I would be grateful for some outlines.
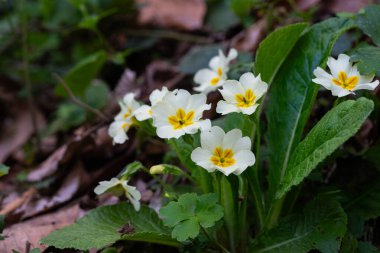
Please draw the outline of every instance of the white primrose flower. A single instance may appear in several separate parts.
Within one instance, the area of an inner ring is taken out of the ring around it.
[[[372,82],[375,75],[370,75],[364,76],[360,74],[357,68],[357,65],[353,65],[350,62],[350,57],[344,54],[340,54],[337,59],[330,57],[328,59],[327,64],[331,72],[331,74],[319,67],[313,71],[316,78],[312,80],[313,82],[321,85],[332,92],[332,95],[336,96],[341,97],[345,96],[349,94],[354,94],[354,91],[364,89],[370,90],[374,90],[378,86],[379,82],[378,80]]]
[[[117,178],[113,178],[109,181],[103,181],[99,182],[99,184],[94,190],[94,192],[98,195],[108,192],[114,195],[119,197],[125,195],[130,202],[133,206],[136,211],[140,211],[140,204],[141,194],[137,189],[136,191],[136,187],[128,185],[128,181],[126,180],[121,180]]]
[[[226,133],[219,127],[215,126],[208,131],[203,131],[200,136],[201,146],[192,151],[191,158],[196,164],[210,172],[214,172],[215,170],[219,170],[227,176],[232,173],[238,175],[242,173],[247,167],[252,166],[255,162],[255,156],[251,150],[251,141],[249,137],[242,137],[242,132],[238,129],[234,129]]]
[[[133,117],[135,112],[140,106],[140,105],[134,98],[134,93],[127,93],[119,103],[120,107],[121,107],[121,111],[116,115],[115,120],[124,120],[129,119]]]
[[[194,77],[194,82],[199,85],[193,89],[198,92],[204,93],[208,93],[215,90],[222,85],[227,78],[227,73],[229,70],[229,63],[237,57],[237,50],[232,48],[226,57],[220,49],[219,51],[219,55],[212,58],[209,63],[209,68],[205,68],[197,71]]]
[[[143,121],[152,118],[152,112],[151,107],[155,105],[162,100],[163,97],[169,92],[167,88],[168,87],[162,87],[162,90],[156,89],[150,94],[149,98],[151,105],[151,106],[143,105],[136,110],[135,112],[135,116],[138,121]]]
[[[201,120],[202,115],[204,110],[208,110],[211,108],[211,104],[206,104],[206,95],[202,94],[191,95],[188,91],[181,89],[175,92],[169,92],[163,97],[162,101],[151,107],[152,112],[153,124],[157,129],[157,135],[161,138],[178,138],[183,135],[196,133],[198,129],[205,130],[209,129],[211,127],[211,123],[209,119]]]
[[[240,77],[239,81],[233,80],[228,80],[223,83],[223,88],[219,90],[223,96],[224,100],[219,101],[217,105],[216,111],[224,115],[229,113],[236,112],[240,112],[244,114],[250,115],[255,112],[255,111],[258,106],[257,102],[263,95],[268,89],[268,84],[262,80],[259,74],[256,78],[253,73],[247,72]]]
[[[136,109],[140,106],[138,102],[134,99],[134,93],[127,93],[119,103],[121,110],[115,117],[108,130],[108,134],[113,138],[113,143],[121,144],[128,140],[127,132],[133,124],[133,117]]]

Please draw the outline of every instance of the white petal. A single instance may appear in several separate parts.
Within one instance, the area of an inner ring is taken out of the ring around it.
[[[376,75],[364,75],[360,76],[359,80],[359,84],[371,83],[373,80],[375,76]]]
[[[353,92],[347,90],[337,85],[332,85],[331,88],[332,95],[336,96],[341,97],[351,94],[353,94]]]
[[[240,78],[239,77],[239,81],[244,88],[245,90],[252,89],[256,82],[257,82],[256,78],[253,73],[249,72],[245,72],[247,73],[242,74]]]
[[[136,118],[138,121],[142,121],[146,120],[150,118],[152,118],[151,111],[151,107],[147,105],[144,105],[142,106],[136,110],[134,114]]]
[[[202,84],[193,88],[194,91],[199,92],[205,94],[207,94],[211,92],[216,90],[219,87],[215,85],[216,86],[211,85],[208,83],[202,83]]]
[[[357,85],[353,90],[356,91],[354,90],[364,89],[371,90],[375,90],[376,88],[379,84],[379,80],[376,80],[376,81],[369,83],[362,83]]]
[[[243,86],[238,81],[234,80],[226,80],[223,85],[223,89],[220,90],[220,92],[225,100],[230,103],[236,103],[236,95],[239,94],[244,94],[245,96],[245,90]]]
[[[225,131],[224,133],[223,129],[217,126],[213,126],[209,131],[205,131],[201,132],[200,139],[202,148],[209,150],[211,152],[213,152],[215,148],[215,147],[222,146],[224,135],[225,137]]]
[[[196,95],[192,95],[189,99],[189,102],[185,109],[186,112],[193,110],[195,111],[195,119],[198,120],[202,115],[204,110],[209,110],[211,107],[211,105],[206,103],[207,98],[206,95],[202,94],[194,94]]]
[[[240,108],[233,104],[231,104],[223,100],[220,100],[217,105],[216,112],[220,114],[225,115],[234,112],[240,112]]]
[[[128,138],[126,133],[131,125],[130,122],[126,121],[114,121],[110,126],[108,130],[108,134],[113,138],[113,142],[119,144],[121,144],[125,142]]]
[[[232,149],[236,144],[242,137],[242,133],[240,129],[233,129],[225,134],[222,145],[223,149]]]
[[[192,151],[191,156],[192,161],[198,165],[199,166],[205,169],[209,172],[213,172],[215,169],[210,159],[212,155],[212,154],[209,150],[198,147]]]
[[[331,57],[328,58],[327,64],[331,72],[334,77],[338,77],[339,73],[339,72],[343,71],[347,73],[350,67],[351,67],[351,63],[349,61],[349,56],[344,54],[340,54],[337,60]]]
[[[236,57],[237,59],[238,54],[238,51],[236,49],[232,48],[231,48],[229,52],[227,57],[229,61],[234,60]]]
[[[253,105],[247,108],[242,107],[241,109],[240,107],[240,109],[243,114],[250,115],[254,113],[259,105],[260,104],[253,104]]]
[[[225,167],[221,167],[217,166],[215,168],[219,171],[223,173],[224,175],[228,176],[232,173],[237,169],[236,166]]]
[[[170,125],[165,125],[167,126],[163,126],[157,127],[156,134],[161,138],[168,138],[166,139],[175,138],[177,139],[186,133],[181,129],[177,130],[176,130]]]
[[[268,84],[265,82],[261,81],[261,78],[257,79],[257,84],[253,87],[253,92],[256,96],[255,102],[256,101],[259,99],[267,92],[268,88]]]
[[[251,139],[248,137],[246,136],[238,140],[233,148],[234,151],[237,152],[241,150],[251,150]]]
[[[197,71],[194,77],[194,82],[198,84],[209,83],[212,78],[218,77],[218,74],[215,72],[209,69],[200,69],[202,70]]]
[[[151,93],[149,98],[152,106],[153,105],[154,105],[161,101],[162,101],[163,97],[169,92],[167,88],[167,87],[163,86],[161,90],[156,89]]]
[[[234,157],[236,161],[236,165],[238,168],[238,172],[240,172],[239,174],[244,171],[247,167],[254,165],[255,161],[255,156],[252,151],[248,150],[241,150],[234,155]]]
[[[329,89],[330,90],[333,85],[334,85],[331,80],[334,78],[324,70],[322,68],[318,67],[313,71],[315,72],[313,72],[316,77],[317,78],[312,79],[313,82],[321,85],[327,89]]]

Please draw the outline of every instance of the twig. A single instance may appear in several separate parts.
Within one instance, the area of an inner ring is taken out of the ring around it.
[[[69,87],[66,83],[58,74],[54,73],[53,74],[54,78],[62,85],[72,101],[73,102],[79,106],[90,112],[94,113],[96,115],[106,121],[110,120],[107,116],[100,111],[92,107],[78,99],[73,93]]]

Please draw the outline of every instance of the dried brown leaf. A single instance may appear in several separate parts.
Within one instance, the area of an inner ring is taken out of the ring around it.
[[[203,19],[205,15],[206,11],[206,6],[204,0],[188,0],[184,1],[174,0],[136,0],[140,7],[138,19],[139,23],[144,24],[150,24],[159,26],[167,28],[174,28],[184,30],[193,30],[201,28],[203,24]]]

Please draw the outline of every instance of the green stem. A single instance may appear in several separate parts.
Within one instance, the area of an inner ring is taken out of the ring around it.
[[[249,168],[247,175],[250,188],[251,189],[254,201],[254,206],[256,213],[259,230],[261,231],[264,225],[264,200],[260,182],[258,169],[259,169],[260,144],[260,135],[259,114],[258,112],[254,118],[255,122],[255,127],[252,134],[251,138],[255,144],[256,162],[254,166]]]
[[[237,230],[240,234],[240,241],[239,248],[240,248],[239,252],[242,253],[246,252],[247,248],[248,237],[247,214],[247,201],[248,203],[247,192],[248,190],[246,178],[239,176],[238,175],[239,185],[239,190],[238,192],[239,196],[238,213],[238,225]]]
[[[269,208],[268,214],[265,221],[265,229],[267,229],[267,230],[272,228],[276,225],[281,214],[282,208],[285,198],[285,196],[280,199],[274,200],[273,205],[272,203],[270,210]]]

